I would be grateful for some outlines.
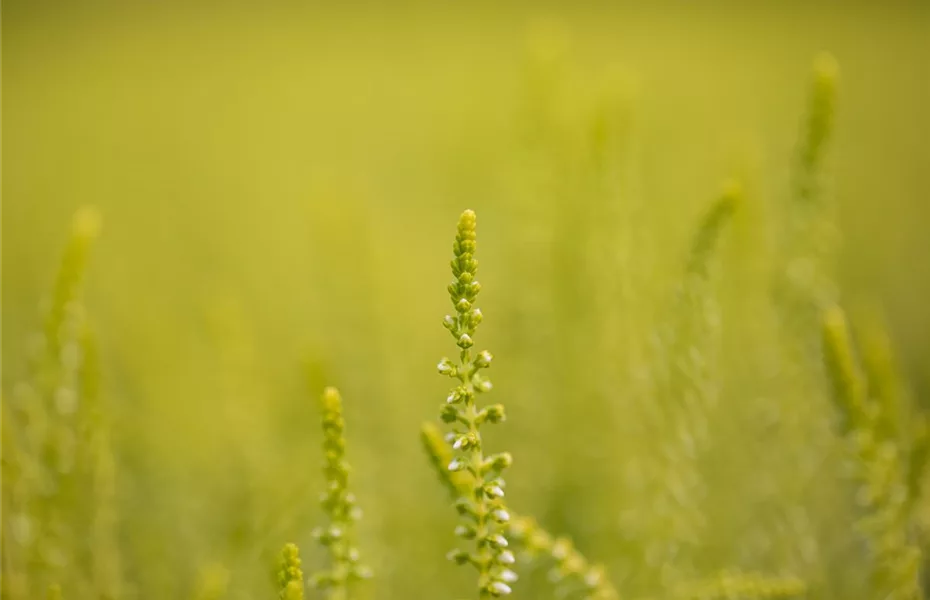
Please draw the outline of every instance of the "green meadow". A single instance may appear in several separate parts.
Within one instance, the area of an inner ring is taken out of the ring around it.
[[[916,599],[930,595],[930,388],[930,239],[927,234],[930,193],[930,5],[924,2],[398,3],[394,4],[17,2],[4,2],[2,14],[2,599],[209,599],[564,598],[672,600],[725,598]]]

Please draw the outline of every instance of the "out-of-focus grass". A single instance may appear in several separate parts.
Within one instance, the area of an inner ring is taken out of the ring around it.
[[[303,364],[313,363],[315,385],[336,384],[344,393],[355,480],[368,512],[359,533],[379,579],[371,586],[374,597],[426,597],[466,590],[464,577],[442,561],[452,519],[418,450],[417,428],[443,398],[443,385],[430,371],[447,341],[441,327],[450,221],[466,206],[479,213],[486,344],[496,350],[495,380],[513,418],[499,433],[518,459],[510,481],[515,501],[610,567],[622,591],[647,594],[654,577],[639,560],[644,541],[624,529],[651,501],[628,493],[645,456],[675,432],[649,429],[637,417],[635,399],[647,335],[664,319],[693,227],[723,177],[737,174],[748,190],[722,251],[723,359],[722,399],[706,470],[709,529],[700,568],[788,569],[846,597],[865,593],[846,578],[862,560],[849,533],[833,440],[819,443],[824,463],[808,486],[796,484],[796,458],[809,440],[791,438],[776,426],[804,385],[779,380],[764,360],[779,334],[766,314],[778,210],[790,192],[788,175],[813,55],[828,48],[842,64],[840,107],[829,163],[845,242],[840,279],[846,297],[884,306],[907,373],[926,398],[930,323],[923,301],[930,287],[924,201],[930,194],[926,68],[930,15],[921,3],[865,6],[661,2],[647,8],[463,5],[350,8],[41,5],[4,4],[3,389],[23,375],[23,354],[76,207],[93,203],[105,217],[105,231],[94,253],[85,300],[99,333],[104,389],[115,423],[121,544],[132,596],[182,597],[191,593],[205,568],[218,563],[229,569],[231,597],[256,597],[269,587],[266,567],[285,540],[303,542],[306,563],[320,560],[307,541],[318,511],[317,415]],[[529,598],[542,591],[531,582],[515,589]]]

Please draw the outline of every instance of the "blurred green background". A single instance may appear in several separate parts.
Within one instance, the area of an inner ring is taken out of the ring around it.
[[[790,194],[789,176],[815,55],[828,49],[842,68],[835,140],[829,150],[830,188],[844,240],[837,273],[844,301],[884,313],[905,374],[919,398],[930,394],[930,243],[927,232],[930,165],[930,3],[674,2],[645,3],[495,3],[299,4],[5,2],[3,8],[3,390],[23,377],[25,349],[37,329],[75,209],[97,206],[105,223],[88,272],[84,303],[98,335],[118,473],[119,538],[126,598],[188,598],[205,567],[219,563],[230,572],[229,598],[272,597],[268,565],[284,541],[301,543],[308,572],[323,558],[308,534],[321,517],[318,393],[324,383],[338,386],[345,397],[353,483],[366,514],[360,528],[363,550],[376,572],[367,597],[450,597],[468,594],[472,574],[443,560],[456,519],[419,448],[418,427],[435,414],[447,391],[433,365],[455,349],[439,322],[449,309],[445,288],[455,220],[464,207],[478,212],[484,322],[478,344],[495,352],[495,400],[507,404],[511,420],[489,435],[491,448],[512,451],[511,502],[607,565],[618,587],[630,596],[657,595],[658,568],[644,554],[652,496],[636,487],[662,440],[678,434],[640,421],[638,373],[648,368],[648,335],[664,319],[696,221],[728,176],[741,178],[748,193],[720,251],[723,350],[719,366],[720,409],[709,418],[712,441],[703,461],[705,531],[699,548],[681,560],[698,574],[726,567],[793,573],[814,582],[817,597],[869,598],[857,583],[864,559],[855,539],[827,402],[806,397],[811,385],[774,374],[766,358],[778,335],[769,300],[779,208]],[[547,597],[540,578],[528,573],[515,597]],[[801,404],[808,424],[791,420]]]

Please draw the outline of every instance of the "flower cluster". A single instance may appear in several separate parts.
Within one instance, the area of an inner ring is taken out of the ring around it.
[[[459,361],[443,358],[438,367],[438,372],[457,381],[440,412],[443,421],[453,426],[448,438],[454,451],[453,458],[445,467],[452,472],[465,474],[468,482],[463,494],[454,502],[462,520],[456,531],[457,536],[475,542],[473,551],[454,550],[449,553],[449,558],[459,564],[473,564],[479,572],[479,592],[482,597],[507,595],[512,591],[510,585],[518,578],[510,567],[515,561],[505,534],[510,515],[504,503],[504,481],[501,473],[512,464],[509,452],[485,456],[479,429],[484,423],[500,423],[505,417],[503,406],[496,404],[479,409],[476,396],[491,391],[491,381],[481,373],[491,365],[492,355],[485,350],[473,354],[475,331],[482,319],[482,313],[474,304],[481,287],[476,278],[476,217],[474,211],[466,210],[459,219],[451,266],[454,278],[448,289],[456,315],[444,317],[444,326],[450,331],[459,349]]]
[[[277,580],[279,592],[279,597],[283,600],[303,600],[304,596],[303,591],[304,587],[303,573],[301,569],[301,560],[299,556],[299,549],[294,543],[288,543],[283,547],[279,561],[279,568],[277,574]]]
[[[315,529],[314,536],[328,550],[331,558],[330,570],[315,574],[311,580],[313,586],[326,591],[330,598],[342,600],[348,597],[348,584],[371,577],[371,571],[359,562],[359,552],[355,544],[354,525],[362,515],[354,495],[348,489],[349,466],[345,459],[345,424],[342,412],[342,399],[337,389],[328,386],[322,396],[322,421],[324,437],[324,472],[327,489],[321,496],[321,504],[329,519],[329,526]]]

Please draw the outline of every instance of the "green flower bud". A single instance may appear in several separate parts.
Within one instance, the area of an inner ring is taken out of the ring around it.
[[[483,409],[479,414],[479,418],[495,424],[503,422],[506,420],[505,408],[500,404],[494,404],[496,405],[491,405]]]
[[[471,559],[470,554],[466,551],[458,549],[454,549],[447,553],[447,559],[454,562],[459,565],[466,564]]]
[[[454,506],[461,517],[462,516],[466,516],[473,517],[477,514],[473,505],[471,501],[466,498],[462,497],[455,500]]]
[[[464,539],[475,539],[477,532],[476,528],[472,525],[468,524],[461,524],[456,527],[455,531],[455,535]]]
[[[488,379],[481,377],[475,376],[473,379],[473,383],[475,387],[475,390],[482,393],[486,393],[491,391],[493,387],[492,382]]]
[[[476,435],[472,433],[468,433],[457,437],[454,442],[453,447],[454,450],[465,450],[478,444],[478,439]]]
[[[503,498],[505,494],[501,486],[497,485],[489,485],[485,486],[484,490],[487,497],[492,499]]]
[[[454,377],[457,373],[456,367],[449,358],[444,358],[437,364],[437,369],[440,374]]]
[[[446,423],[452,423],[456,422],[459,418],[459,413],[456,407],[452,405],[446,404],[441,407],[440,412],[440,416],[442,421]]]
[[[508,468],[512,465],[512,454],[505,452],[487,457],[482,465],[482,472],[487,473],[491,472],[498,473]]]

